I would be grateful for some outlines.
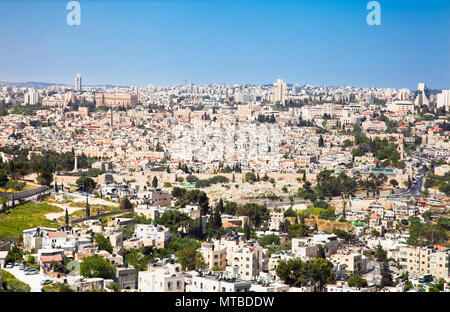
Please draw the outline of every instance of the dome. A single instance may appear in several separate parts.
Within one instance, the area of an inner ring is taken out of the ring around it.
[[[178,122],[176,118],[172,117],[168,117],[164,119],[164,121],[172,124],[178,124]]]

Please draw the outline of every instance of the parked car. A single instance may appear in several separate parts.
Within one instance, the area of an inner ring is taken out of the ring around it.
[[[8,263],[6,266],[6,268],[13,268],[13,264],[12,263]]]
[[[20,264],[20,262],[19,261],[15,261],[14,265],[17,266],[21,265]]]
[[[34,275],[39,273],[38,270],[34,269],[31,269],[27,271],[24,273],[27,275]]]
[[[44,279],[46,280],[43,280],[39,283],[42,285],[48,285],[52,283],[52,280],[48,279]]]
[[[24,270],[25,268],[26,267],[22,264],[19,265],[19,270]]]

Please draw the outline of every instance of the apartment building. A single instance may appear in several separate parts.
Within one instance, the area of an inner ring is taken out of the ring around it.
[[[335,261],[339,263],[347,265],[346,266],[346,271],[350,272],[354,274],[358,274],[360,275],[366,273],[367,269],[366,267],[367,265],[367,258],[364,256],[360,254],[356,253],[352,253],[350,254],[336,254],[331,256],[331,260]]]
[[[280,228],[280,224],[284,221],[284,212],[276,212],[274,211],[270,213],[270,218],[268,226],[270,230],[277,230]]]
[[[221,270],[225,268],[227,263],[226,259],[227,251],[226,247],[221,246],[219,240],[215,240],[212,242],[206,242],[202,243],[201,247],[199,250],[202,254],[210,270],[216,267],[217,268],[221,269]]]
[[[158,267],[152,268],[148,271],[140,271],[138,274],[138,290],[141,292],[185,292],[185,277],[181,273],[181,266],[178,264],[169,264],[163,267]]]
[[[116,277],[121,289],[135,289],[136,283],[136,270],[134,267],[130,266],[131,267],[125,266],[127,267],[120,267],[116,268]]]
[[[376,292],[376,287],[372,286],[373,287],[362,287],[364,288],[350,287],[346,282],[340,281],[338,281],[337,284],[329,284],[325,286],[326,292]]]
[[[256,245],[245,247],[237,251],[231,253],[231,266],[238,268],[239,275],[241,279],[246,280],[250,280],[257,277],[261,271],[268,269],[268,251],[260,246],[255,244]]]
[[[396,113],[401,113],[403,114],[408,113],[414,113],[414,105],[412,102],[408,101],[394,101],[392,102],[387,104],[387,107],[388,111]]]
[[[438,279],[443,278],[448,279],[450,276],[449,266],[450,268],[449,250],[436,250],[430,247],[424,247],[402,246],[399,251],[399,263],[411,274],[421,275],[426,274],[430,274]]]
[[[327,257],[332,255],[336,253],[339,248],[339,241],[336,235],[318,234],[312,237],[300,238],[293,238],[292,241],[292,248],[291,246],[292,253],[303,260],[310,258],[316,257],[320,245],[324,248],[325,254]]]
[[[95,98],[96,102],[96,106],[120,107],[123,106],[132,106],[137,104],[138,102],[138,96],[136,95],[126,94],[114,93],[110,94],[104,93],[99,93],[101,94],[96,94]]]
[[[172,195],[169,193],[165,192],[158,188],[140,192],[138,192],[139,199],[136,202],[139,204],[146,204],[151,206],[164,207],[170,207],[171,205],[172,199]]]
[[[252,283],[248,281],[241,280],[236,277],[237,271],[233,268],[227,267],[227,272],[215,274],[211,272],[194,272],[191,281],[190,279],[190,284],[186,285],[186,292],[247,292],[250,290]]]
[[[146,244],[144,241],[144,245],[151,245],[160,248],[166,248],[168,243],[170,239],[170,230],[161,225],[143,224],[136,224],[135,229],[135,238],[149,242]]]

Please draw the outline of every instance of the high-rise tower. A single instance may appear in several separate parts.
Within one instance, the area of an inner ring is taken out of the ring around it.
[[[274,87],[273,102],[275,103],[279,103],[283,105],[285,104],[286,87],[286,83],[284,83],[282,79],[278,79],[276,83],[274,83]]]
[[[79,74],[77,74],[75,78],[75,90],[78,91],[82,91],[82,76]]]

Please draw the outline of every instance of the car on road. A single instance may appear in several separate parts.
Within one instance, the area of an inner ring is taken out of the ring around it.
[[[34,275],[39,273],[38,270],[34,269],[31,269],[27,271],[26,270],[25,275]]]
[[[46,280],[43,280],[39,283],[42,285],[48,285],[52,283],[52,280],[48,279],[44,279]]]

